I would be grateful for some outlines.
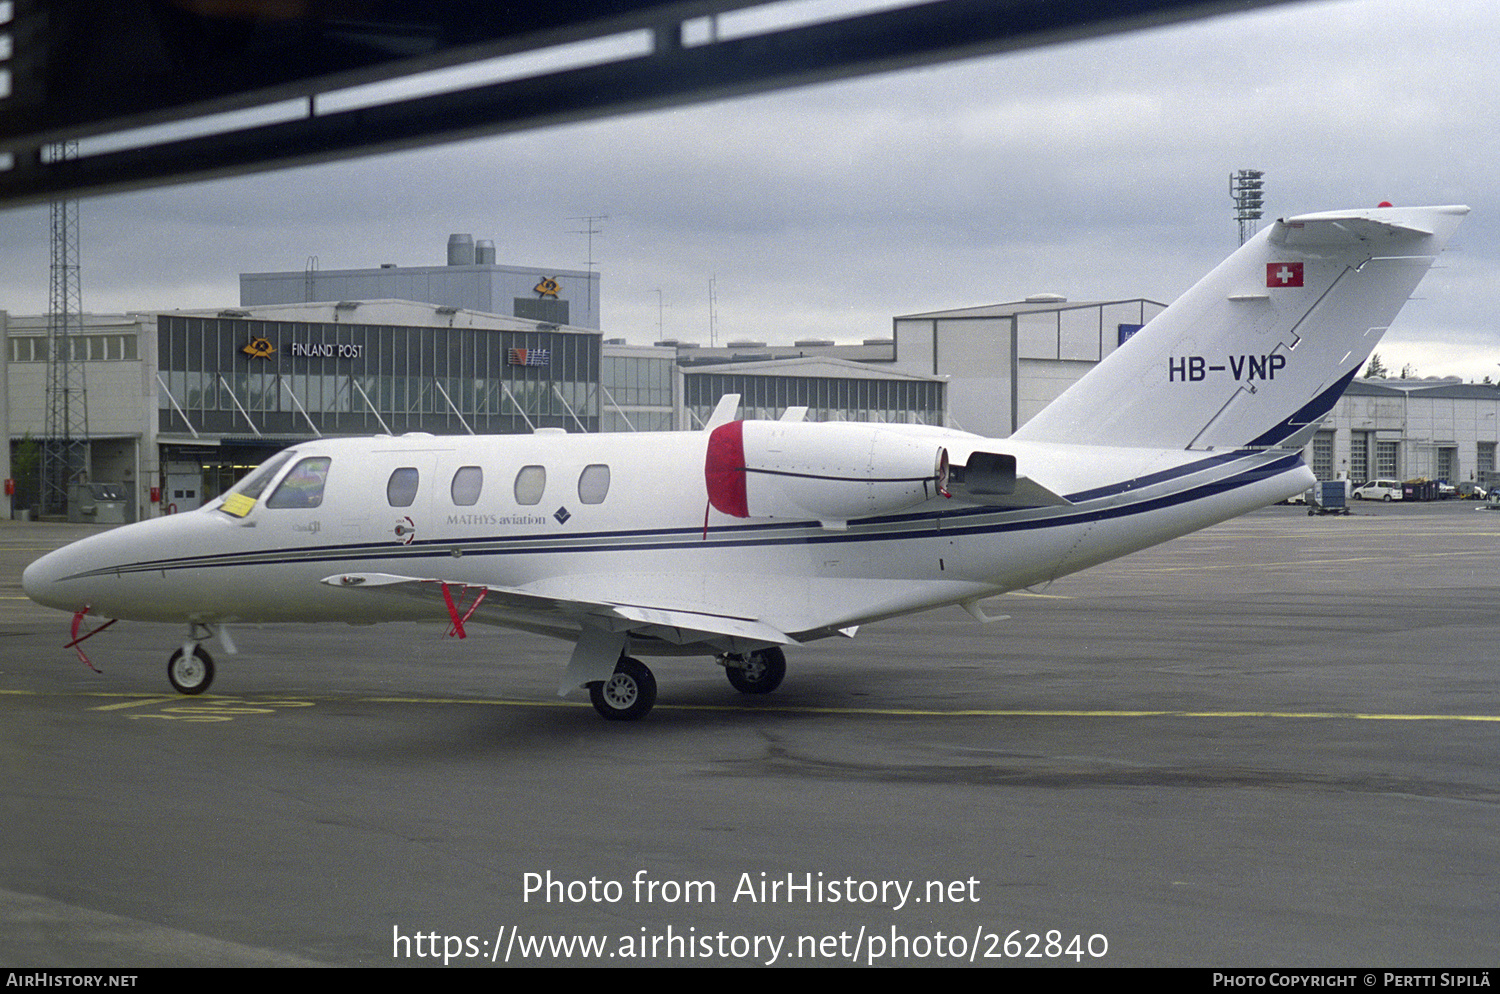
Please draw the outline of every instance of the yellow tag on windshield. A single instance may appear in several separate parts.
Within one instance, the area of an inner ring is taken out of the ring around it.
[[[256,503],[255,499],[240,493],[232,493],[226,497],[219,509],[236,517],[244,517],[252,510]]]

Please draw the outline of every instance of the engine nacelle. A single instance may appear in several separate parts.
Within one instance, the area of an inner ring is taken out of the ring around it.
[[[943,491],[948,478],[948,456],[944,446],[872,424],[736,421],[715,428],[708,441],[705,475],[710,503],[720,512],[737,517],[816,519],[835,528],[851,519],[898,512],[929,500]]]

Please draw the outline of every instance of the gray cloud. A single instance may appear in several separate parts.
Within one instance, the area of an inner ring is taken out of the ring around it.
[[[1500,152],[1492,46],[1500,13],[1480,1],[1348,0],[1288,5],[1236,17],[830,85],[276,174],[88,201],[83,206],[85,307],[93,310],[234,304],[240,271],[302,269],[313,255],[322,268],[439,263],[449,231],[493,238],[505,261],[577,269],[587,258],[580,215],[608,214],[593,250],[603,277],[605,331],[639,342],[657,337],[657,289],[667,303],[661,331],[676,338],[707,339],[708,280],[718,279],[720,330],[727,336],[864,338],[888,334],[892,314],[1013,299],[1042,289],[1082,297],[1144,296],[1170,301],[1235,247],[1226,177],[1237,167],[1267,171],[1269,215],[1378,203],[1465,202],[1476,208],[1441,270],[1434,270],[1382,349],[1391,365],[1414,361],[1426,372],[1483,376],[1500,356],[1485,300],[1500,264],[1491,167]],[[0,228],[0,306],[31,313],[47,306],[46,211],[7,212]]]

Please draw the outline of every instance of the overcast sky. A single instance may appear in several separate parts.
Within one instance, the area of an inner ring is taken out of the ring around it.
[[[1490,0],[1342,0],[1300,3],[1164,29],[773,94],[265,175],[87,200],[81,206],[83,303],[87,312],[235,306],[240,272],[302,270],[315,255],[320,269],[442,264],[451,231],[494,240],[501,263],[583,269],[588,255],[581,216],[602,215],[592,252],[602,277],[603,331],[639,344],[665,336],[708,343],[710,279],[717,281],[718,340],[887,337],[893,315],[999,302],[1048,291],[1083,300],[1142,296],[1169,303],[1237,246],[1227,177],[1240,167],[1265,170],[1267,217],[1378,204],[1465,203],[1475,210],[1377,351],[1392,369],[1411,363],[1420,375],[1500,376],[1500,336],[1490,313],[1500,277],[1500,214],[1494,192],[1500,155],[1499,6]],[[49,220],[46,207],[0,212],[0,309],[41,314],[48,304]]]

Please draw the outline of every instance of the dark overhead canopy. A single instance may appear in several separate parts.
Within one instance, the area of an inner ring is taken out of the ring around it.
[[[1035,46],[1270,5],[1286,0],[890,0],[877,10],[814,21],[785,21],[787,5],[741,0],[554,0],[542,5],[463,0],[13,0],[11,21],[0,32],[0,206],[252,172],[744,94]],[[541,57],[544,67],[518,65],[420,97],[349,91],[388,80],[412,93],[416,74],[506,57]],[[80,139],[78,158],[54,157],[53,144]]]

